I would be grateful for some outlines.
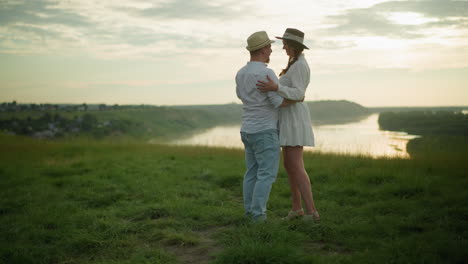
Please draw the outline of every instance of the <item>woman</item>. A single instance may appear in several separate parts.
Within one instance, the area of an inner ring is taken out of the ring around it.
[[[290,106],[281,108],[280,111],[280,145],[282,146],[284,165],[287,172],[292,194],[292,209],[285,218],[289,220],[303,216],[303,220],[311,220],[320,221],[320,216],[314,204],[309,177],[304,167],[303,156],[303,146],[314,146],[314,137],[312,129],[309,110],[306,103],[300,102]],[[288,65],[280,74],[279,84],[277,84],[269,78],[267,82],[260,81],[256,84],[261,92],[276,91],[284,98],[297,101],[303,100],[310,80],[310,71],[306,60],[302,53],[304,49],[308,49],[303,43],[304,33],[296,29],[288,28],[282,37],[275,37],[283,40],[283,48],[289,57]],[[302,206],[301,199],[303,199],[305,206],[305,215]]]

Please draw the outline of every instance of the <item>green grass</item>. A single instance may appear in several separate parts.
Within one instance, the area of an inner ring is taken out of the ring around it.
[[[465,263],[467,258],[468,182],[466,157],[439,160],[420,158],[412,160],[386,159],[307,153],[305,157],[306,168],[313,183],[314,197],[322,217],[321,223],[283,222],[279,219],[289,211],[289,189],[285,172],[281,169],[273,188],[269,204],[269,220],[262,224],[248,223],[242,216],[242,177],[244,170],[244,159],[242,150],[194,147],[177,147],[139,143],[80,141],[40,141],[24,138],[0,135],[0,262],[7,263],[287,263]]]

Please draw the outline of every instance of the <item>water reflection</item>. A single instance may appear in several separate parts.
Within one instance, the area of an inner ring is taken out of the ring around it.
[[[305,151],[315,151],[336,153],[369,155],[375,157],[389,156],[408,157],[406,149],[406,145],[409,140],[418,137],[402,132],[395,132],[379,130],[378,121],[378,114],[373,114],[361,121],[347,124],[318,126],[314,127],[316,147],[305,147]],[[188,138],[176,140],[170,143],[177,145],[195,145],[238,148],[244,148],[239,135],[240,125],[232,126],[219,126],[198,134],[192,136]]]

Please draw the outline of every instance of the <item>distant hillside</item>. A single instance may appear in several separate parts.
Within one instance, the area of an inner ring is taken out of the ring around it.
[[[383,112],[400,112],[419,111],[443,111],[460,112],[463,110],[468,110],[468,106],[435,106],[433,107],[368,107],[367,109],[372,112],[382,113]]]
[[[241,124],[242,104],[210,105],[172,106],[150,106],[146,105],[136,106],[109,106],[91,107],[84,104],[78,107],[68,106],[64,109],[57,107],[33,107],[22,105],[10,105],[7,111],[0,111],[0,132],[39,137],[51,138],[75,136],[90,136],[100,138],[111,136],[126,136],[138,139],[145,139],[156,138],[164,140],[170,138],[178,137],[198,130],[210,128],[218,125],[235,124]],[[320,101],[316,102],[307,102],[310,108],[313,125],[342,123],[357,121],[369,114],[367,109],[357,104],[346,101]]]
[[[310,110],[311,117],[313,124],[321,125],[326,124],[336,124],[354,122],[358,121],[366,117],[370,114],[370,111],[366,108],[356,103],[343,100],[339,101],[323,101],[307,102]]]
[[[353,122],[358,121],[364,117],[368,116],[371,112],[366,108],[356,103],[343,100],[338,101],[320,101],[306,102],[309,107],[312,120],[314,124],[335,124]],[[176,106],[170,107],[175,109],[206,112],[207,117],[234,123],[241,122],[242,108],[242,104],[229,104],[225,105],[203,105],[181,106]]]
[[[241,122],[242,110],[242,105],[231,103],[233,104],[213,105],[198,105],[176,106],[172,106],[168,108],[174,109],[192,112],[194,111],[204,113],[204,118],[221,123],[237,123]]]
[[[382,129],[394,131],[404,131],[411,134],[420,135],[428,135],[435,136],[433,135],[456,136],[468,136],[468,115],[459,112],[445,111],[411,111],[407,112],[386,112],[380,113],[378,121],[379,125]]]
[[[144,107],[127,107],[119,109],[89,111],[75,111],[71,112],[54,110],[40,112],[36,111],[1,113],[0,118],[0,132],[38,137],[51,138],[77,136],[89,136],[99,138],[110,136],[126,136],[137,139],[143,139],[158,138],[163,139],[180,136],[196,130],[209,128],[218,125],[232,123],[238,115],[234,114],[227,116],[227,111],[210,111],[195,109],[181,109],[173,107],[166,107],[146,106]]]

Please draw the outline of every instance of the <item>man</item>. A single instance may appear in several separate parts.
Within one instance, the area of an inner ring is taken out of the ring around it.
[[[278,170],[280,157],[280,148],[278,136],[278,108],[294,102],[284,99],[275,92],[262,93],[258,90],[256,85],[259,80],[266,81],[266,76],[278,83],[278,80],[274,72],[266,66],[270,59],[270,55],[272,52],[271,45],[274,41],[270,39],[265,31],[261,31],[252,34],[247,40],[247,49],[250,53],[250,61],[242,68],[238,72],[236,76],[236,91],[238,98],[242,100],[243,104],[243,110],[241,132],[241,137],[245,147],[246,170],[243,183],[243,192],[245,215],[256,221],[262,221],[266,220],[266,207],[272,185],[276,178]]]

